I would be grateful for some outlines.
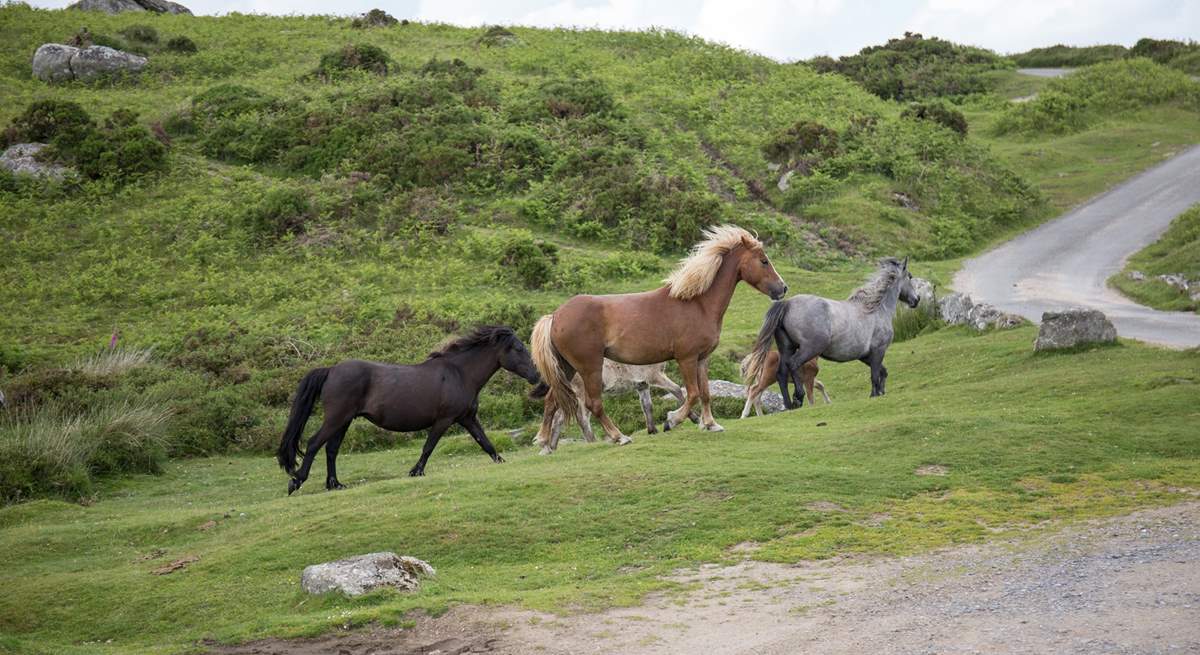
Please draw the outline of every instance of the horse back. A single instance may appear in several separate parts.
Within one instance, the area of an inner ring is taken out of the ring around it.
[[[449,409],[447,399],[449,389],[462,386],[456,372],[435,359],[416,365],[399,365],[359,360],[349,360],[332,367],[321,399],[328,413],[331,407],[347,411],[353,410],[353,415],[365,417],[377,426],[394,431],[412,431],[427,428],[441,415]]]

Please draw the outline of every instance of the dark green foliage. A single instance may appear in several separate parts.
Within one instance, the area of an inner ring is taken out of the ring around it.
[[[525,288],[536,289],[545,286],[552,278],[554,269],[558,262],[558,249],[554,244],[534,239],[528,232],[517,232],[509,237],[503,246],[500,259],[500,263],[505,273],[513,277]]]
[[[477,40],[478,43],[486,47],[491,47],[511,45],[517,43],[519,40],[513,32],[501,26],[490,26]]]
[[[33,103],[11,125],[10,134],[22,141],[50,142],[52,156],[55,160],[73,167],[85,177],[96,179],[102,178],[123,181],[166,170],[166,148],[145,128],[136,123],[137,115],[129,110],[118,109],[99,127],[78,104],[71,102],[47,100]]]
[[[926,120],[934,122],[965,136],[968,130],[966,118],[960,111],[940,102],[924,102],[920,103],[912,103],[902,112],[901,117],[919,120]]]
[[[150,26],[142,24],[136,24],[124,28],[118,32],[130,41],[143,44],[157,44],[159,41],[159,36],[156,29]]]
[[[289,187],[280,187],[269,190],[259,202],[248,209],[243,217],[247,229],[256,239],[264,240],[274,239],[288,234],[296,234],[303,231],[305,222],[310,218],[313,210],[312,205],[306,193],[300,189]]]
[[[383,76],[388,73],[390,59],[386,53],[378,47],[370,44],[361,43],[357,44],[349,44],[336,51],[327,53],[321,57],[315,74],[322,79],[331,80],[349,71],[364,71]]]
[[[1121,45],[1069,46],[1060,44],[1052,46],[1033,49],[1023,53],[1009,56],[1019,67],[1036,68],[1079,67],[1122,58],[1126,56],[1127,49]]]
[[[170,38],[166,43],[165,47],[167,51],[179,54],[193,54],[198,52],[198,48],[193,40],[185,36],[178,36]]]
[[[514,112],[514,118],[527,121],[536,121],[552,119],[573,119],[588,116],[606,116],[615,115],[618,111],[615,100],[611,92],[603,82],[593,79],[556,79],[544,82],[530,92],[519,107]]]
[[[355,18],[351,22],[351,27],[358,29],[364,29],[374,27],[389,27],[398,24],[398,20],[384,10],[376,8],[370,10],[363,15]]]
[[[1128,57],[1145,57],[1161,64],[1166,64],[1177,57],[1200,50],[1200,44],[1191,41],[1187,42],[1165,39],[1141,38],[1128,51]]]
[[[792,167],[803,161],[815,162],[833,154],[838,149],[838,136],[836,132],[814,121],[800,121],[767,141],[763,146],[763,153],[768,161],[788,167]]]
[[[955,44],[935,37],[925,38],[920,34],[906,32],[903,38],[889,40],[885,45],[865,47],[858,54],[834,60],[824,56],[808,63],[819,72],[836,72],[856,80],[872,93],[884,99],[913,100],[936,96],[945,97],[960,96],[987,91],[991,82],[984,72],[1013,66],[1010,62],[988,50]]]

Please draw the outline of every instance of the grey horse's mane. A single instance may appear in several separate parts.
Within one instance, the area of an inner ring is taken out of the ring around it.
[[[877,271],[869,281],[851,293],[847,300],[851,302],[859,303],[868,311],[874,311],[879,307],[886,295],[888,290],[896,281],[902,270],[903,264],[898,258],[889,257],[880,260]]]

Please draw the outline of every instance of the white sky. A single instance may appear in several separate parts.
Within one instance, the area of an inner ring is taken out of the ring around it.
[[[783,60],[806,58],[820,54],[845,55],[910,30],[1008,53],[1062,42],[1074,45],[1118,42],[1129,46],[1140,37],[1200,39],[1200,0],[661,0],[340,0],[181,0],[196,14],[221,14],[231,12],[279,14],[357,14],[377,6],[400,18],[475,26],[486,24],[589,27],[635,29],[656,26],[690,33]],[[34,6],[59,8],[74,0],[32,0]]]

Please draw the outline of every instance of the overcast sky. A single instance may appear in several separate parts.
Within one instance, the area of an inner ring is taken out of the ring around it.
[[[398,18],[476,26],[486,24],[590,27],[634,29],[657,26],[694,34],[787,61],[822,54],[837,56],[857,52],[860,48],[912,31],[1009,53],[1057,43],[1080,45],[1115,43],[1130,45],[1142,36],[1179,39],[1200,38],[1200,0],[638,0],[297,0],[180,0],[195,13],[356,14],[379,6]],[[34,6],[61,7],[74,0],[33,0]]]

